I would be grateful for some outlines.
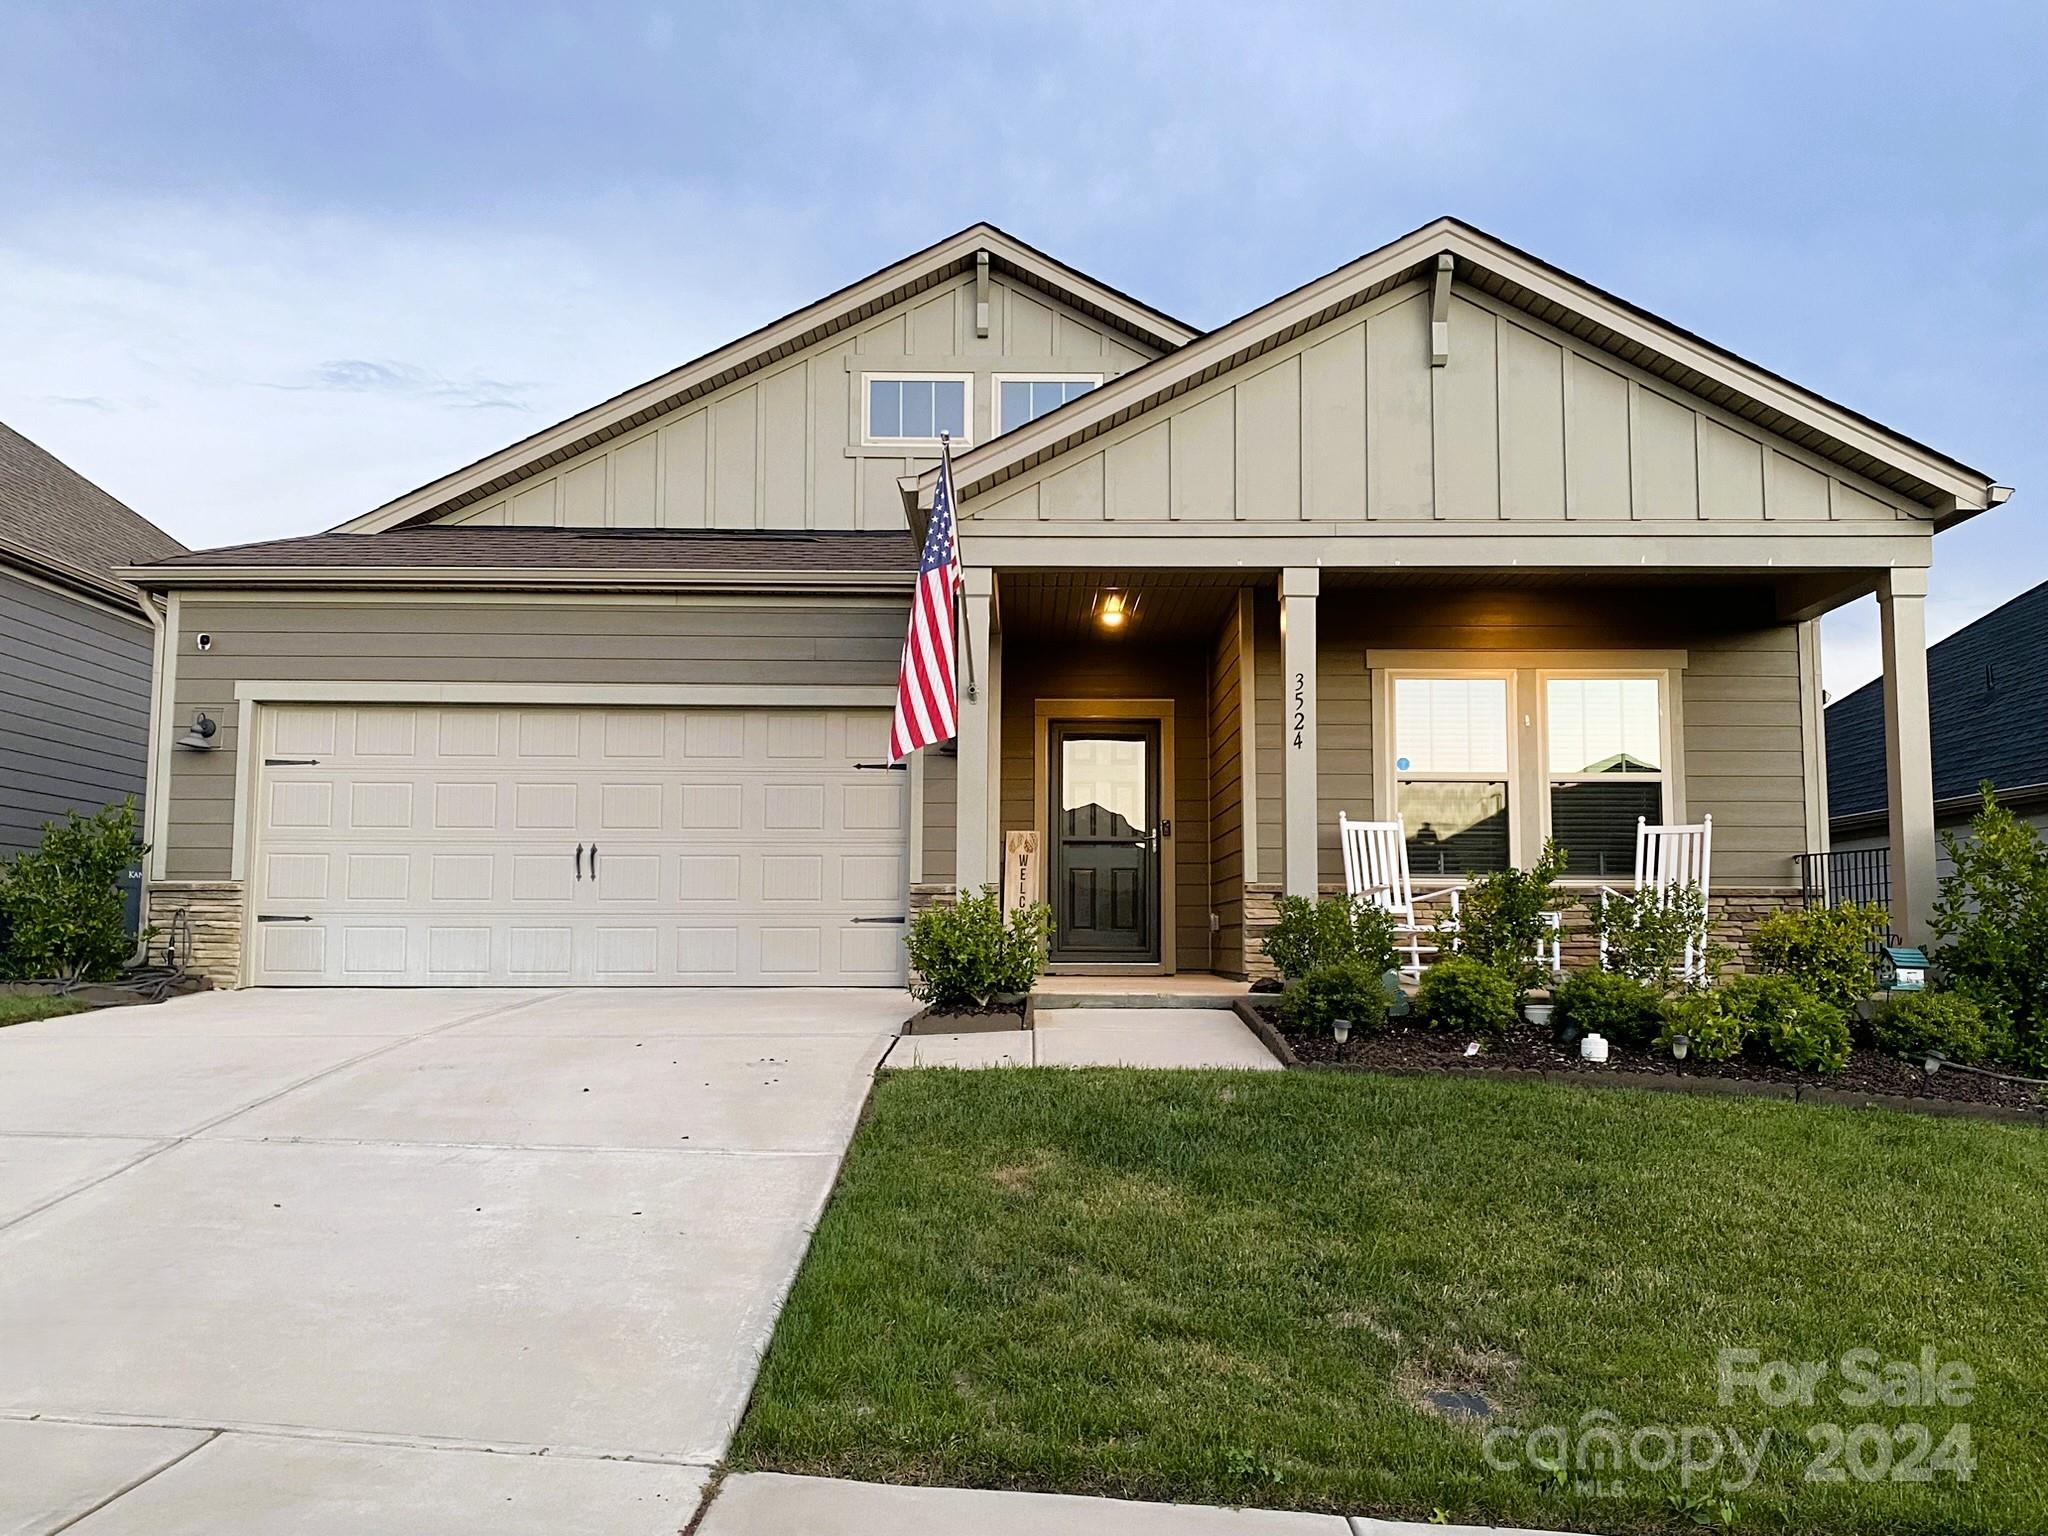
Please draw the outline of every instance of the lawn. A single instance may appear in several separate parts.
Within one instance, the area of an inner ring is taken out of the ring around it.
[[[87,1006],[76,999],[39,993],[0,990],[0,1027],[46,1018],[58,1017],[82,1011]]]
[[[2007,1532],[2048,1526],[2048,1133],[2021,1127],[1731,1099],[1372,1075],[1085,1071],[919,1072],[884,1075],[778,1330],[731,1457],[736,1466],[868,1479],[1268,1506],[1621,1532],[1697,1529],[1695,1517],[1768,1532]],[[1833,1361],[1858,1347],[1917,1363],[1924,1345],[1976,1372],[1969,1404],[1845,1405],[1839,1365],[1817,1384],[1813,1405],[1764,1406],[1750,1387],[1718,1401],[1717,1352],[1749,1348],[1763,1361]],[[1770,1430],[1753,1484],[1728,1494],[1735,1458],[1686,1478],[1665,1465],[1658,1428],[1736,1431],[1750,1454]],[[1901,1479],[1809,1481],[1828,1422],[1843,1426],[1856,1468]],[[1975,1475],[1907,1479],[1952,1458],[1919,1456],[1918,1423],[1935,1449],[1967,1423]],[[1573,1465],[1609,1422],[1620,1431],[1624,1466],[1606,1473]],[[1562,1480],[1553,1438],[1527,1436],[1550,1425],[1571,1433]]]

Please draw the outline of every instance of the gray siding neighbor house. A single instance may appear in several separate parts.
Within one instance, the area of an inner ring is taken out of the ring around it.
[[[1451,885],[1568,842],[1576,883],[1627,880],[1637,820],[1713,823],[1713,902],[1728,928],[1801,896],[1800,859],[1827,847],[1818,618],[1873,592],[1886,612],[1886,678],[1900,699],[1884,790],[1897,927],[1917,934],[1934,891],[1925,700],[1924,596],[1937,533],[2006,499],[1989,477],[1455,220],[1441,218],[1205,334],[985,223],[970,227],[692,362],[318,535],[175,557],[123,573],[169,601],[153,779],[152,921],[189,914],[196,962],[224,985],[900,985],[906,914],[999,878],[1008,842],[1036,837],[1065,970],[1247,976],[1281,896],[1342,887],[1338,815],[1401,823],[1418,880]],[[963,575],[959,731],[951,746],[887,762],[889,711],[943,434],[952,442]],[[218,734],[179,744],[202,714]]]
[[[2048,831],[2048,582],[2015,598],[1931,647],[1927,656],[1934,808],[1939,832],[1963,832],[1980,804],[1980,786],[1990,782],[2002,804]],[[1826,713],[1828,792],[1831,846],[1838,872],[1886,847],[1885,800],[1885,698],[1880,678],[1830,704]],[[1944,851],[1939,864],[1945,874],[1949,862]]]
[[[0,856],[35,844],[43,825],[71,811],[90,813],[127,796],[145,797],[155,628],[137,588],[113,576],[113,569],[184,553],[184,546],[24,437],[0,423]]]

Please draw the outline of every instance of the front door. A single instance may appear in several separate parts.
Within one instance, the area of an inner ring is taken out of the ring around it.
[[[1052,724],[1050,745],[1052,853],[1051,864],[1055,932],[1052,957],[1057,962],[1157,963],[1159,959],[1160,820],[1157,723],[1114,724],[1070,722]]]

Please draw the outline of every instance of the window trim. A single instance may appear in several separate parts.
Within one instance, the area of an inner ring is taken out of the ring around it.
[[[1092,389],[1100,389],[1106,381],[1105,374],[1074,371],[1020,371],[993,373],[991,380],[990,410],[991,414],[991,436],[997,436],[1029,423],[1021,422],[1012,427],[1002,421],[1002,386],[1008,382],[1030,383],[1043,382],[1089,382]],[[1043,418],[1031,417],[1032,422]]]
[[[1396,723],[1393,682],[1396,677],[1504,676],[1510,678],[1510,851],[1514,866],[1527,869],[1534,862],[1549,831],[1547,711],[1542,706],[1545,680],[1550,676],[1611,677],[1648,676],[1661,680],[1660,724],[1663,755],[1664,813],[1667,823],[1682,824],[1688,819],[1687,770],[1682,749],[1685,738],[1683,680],[1691,659],[1688,651],[1663,648],[1479,652],[1367,647],[1364,658],[1371,680],[1372,762],[1372,815],[1381,820],[1398,819],[1394,754]],[[1574,875],[1558,882],[1565,889],[1595,889],[1607,881]],[[1466,877],[1421,877],[1427,888],[1463,887]],[[1531,685],[1539,704],[1524,717],[1522,700]],[[1533,818],[1523,813],[1531,795],[1539,800]]]
[[[874,382],[959,382],[963,384],[963,433],[950,441],[955,450],[972,446],[975,441],[975,375],[970,372],[906,369],[889,370],[863,370],[860,374],[858,409],[860,413],[861,446],[868,447],[936,450],[940,445],[939,437],[876,436],[872,431],[870,385]]]
[[[1534,716],[1539,822],[1538,850],[1552,835],[1551,789],[1559,783],[1655,782],[1660,786],[1661,815],[1666,825],[1682,821],[1674,725],[1674,671],[1659,667],[1540,666],[1535,669],[1536,706]],[[1627,680],[1648,679],[1658,683],[1658,732],[1660,767],[1656,774],[1598,775],[1554,773],[1549,766],[1548,682],[1553,679]],[[1593,887],[1614,882],[1595,876],[1578,875],[1561,878],[1558,884],[1573,887]]]
[[[1386,807],[1377,819],[1400,821],[1399,785],[1402,781],[1446,783],[1505,782],[1507,791],[1509,865],[1521,864],[1524,787],[1517,720],[1520,674],[1514,666],[1404,666],[1376,669],[1376,719],[1385,721],[1385,750],[1375,753],[1379,770],[1375,775],[1376,804]],[[1506,765],[1500,781],[1475,771],[1423,771],[1405,774],[1396,767],[1398,734],[1396,683],[1405,679],[1481,679],[1504,681]],[[1436,885],[1466,885],[1471,876],[1431,874],[1419,877]]]

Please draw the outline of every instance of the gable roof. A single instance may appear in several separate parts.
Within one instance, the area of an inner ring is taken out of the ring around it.
[[[1929,648],[1927,659],[1935,800],[1939,802],[1973,800],[1982,781],[1989,780],[2004,794],[2048,785],[2048,583],[2042,583]],[[1828,707],[1825,718],[1829,816],[1836,819],[1884,812],[1886,805],[1885,706],[1881,679],[1872,681]]]
[[[344,523],[335,532],[374,533],[483,498],[861,322],[882,309],[974,269],[979,253],[988,253],[991,268],[1064,301],[1098,321],[1155,349],[1172,350],[1199,336],[1200,331],[1070,267],[988,223],[982,221],[730,343]]]
[[[132,603],[132,591],[114,576],[115,569],[184,553],[184,545],[30,440],[0,422],[0,556],[69,586]]]
[[[1439,257],[1449,258],[1454,278],[1845,468],[1935,510],[1938,529],[1982,509],[1990,502],[1990,476],[1773,373],[1456,219],[1445,216],[1292,291],[1020,428],[963,453],[953,461],[956,487],[962,502],[1298,336],[1403,284],[1435,274]],[[915,504],[928,507],[935,469],[916,481]]]
[[[335,532],[191,552],[124,573],[150,591],[175,587],[422,586],[430,589],[570,587],[829,587],[838,591],[908,589],[922,552],[903,532],[623,529],[417,524],[366,535]]]

